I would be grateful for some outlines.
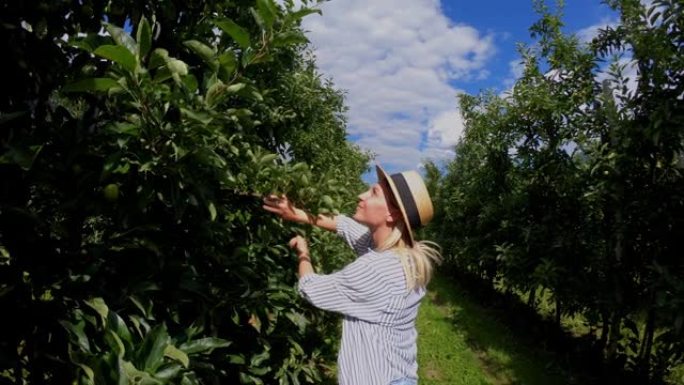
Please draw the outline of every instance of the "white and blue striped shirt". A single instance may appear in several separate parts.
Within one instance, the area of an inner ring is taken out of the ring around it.
[[[425,294],[424,288],[407,291],[405,275],[398,255],[391,251],[375,252],[372,248],[373,244],[371,234],[368,228],[348,217],[337,216],[337,231],[355,251],[359,257],[341,270],[330,275],[308,274],[299,280],[299,292],[308,302],[321,309],[344,314],[342,338],[338,359],[338,377],[340,385],[388,385],[392,380],[405,377],[417,378],[417,354],[415,321],[420,301]]]

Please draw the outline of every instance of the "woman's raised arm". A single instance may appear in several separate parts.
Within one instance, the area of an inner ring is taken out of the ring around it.
[[[285,195],[275,196],[277,195],[268,195],[263,200],[264,203],[263,208],[267,211],[271,212],[279,216],[285,220],[314,225],[329,231],[336,232],[337,223],[336,218],[320,214],[316,216],[308,213],[303,210],[296,207],[291,203]]]

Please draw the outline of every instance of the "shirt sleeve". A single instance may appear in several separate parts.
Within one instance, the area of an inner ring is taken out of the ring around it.
[[[389,288],[384,279],[365,260],[357,259],[343,269],[335,273],[327,275],[311,274],[306,275],[299,280],[298,289],[301,296],[313,305],[318,308],[339,313],[374,323],[380,322],[388,297]]]
[[[371,234],[369,228],[353,219],[343,215],[336,216],[337,225],[336,230],[337,234],[343,238],[346,242],[355,251],[357,255],[362,255],[368,252],[368,250],[373,248],[373,243]]]

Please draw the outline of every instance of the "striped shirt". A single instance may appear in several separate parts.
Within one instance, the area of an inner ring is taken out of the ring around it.
[[[371,234],[368,228],[346,216],[337,216],[337,232],[355,251],[359,257],[339,271],[329,275],[309,274],[300,278],[298,287],[300,294],[313,305],[321,309],[341,313],[343,317],[342,339],[338,359],[338,377],[340,385],[388,385],[393,380],[405,377],[417,379],[417,354],[415,321],[420,301],[425,294],[423,287],[408,292],[404,272],[398,255],[391,251],[376,252],[372,249],[373,245]]]

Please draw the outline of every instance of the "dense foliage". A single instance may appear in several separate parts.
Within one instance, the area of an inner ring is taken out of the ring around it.
[[[216,384],[220,383],[269,384],[319,383],[332,380],[326,365],[333,360],[337,329],[335,319],[302,304],[295,292],[294,256],[284,245],[296,231],[310,231],[287,226],[261,209],[260,195],[271,192],[286,193],[298,204],[315,212],[348,209],[360,187],[368,156],[345,141],[343,95],[321,79],[308,55],[299,20],[315,10],[285,1],[281,7],[271,0],[134,2],[124,0],[46,1],[1,1],[0,45],[5,56],[5,82],[0,102],[0,305],[4,314],[0,331],[0,381],[11,383],[58,384]],[[321,255],[329,266],[341,263],[345,255],[328,234],[310,233],[314,255]]]
[[[589,45],[561,32],[561,18],[537,2],[542,18],[530,29],[538,44],[521,49],[525,72],[506,96],[488,93],[460,98],[466,125],[465,134],[437,189],[438,211],[432,231],[445,249],[449,265],[457,271],[473,274],[509,289],[529,294],[530,307],[536,304],[540,293],[550,293],[556,305],[556,319],[559,323],[562,315],[582,315],[608,361],[634,372],[639,381],[660,381],[668,371],[684,360],[684,233],[684,61],[684,4],[680,1],[654,0],[647,6],[636,0],[617,0],[608,2],[621,16],[620,24],[603,29]]]

